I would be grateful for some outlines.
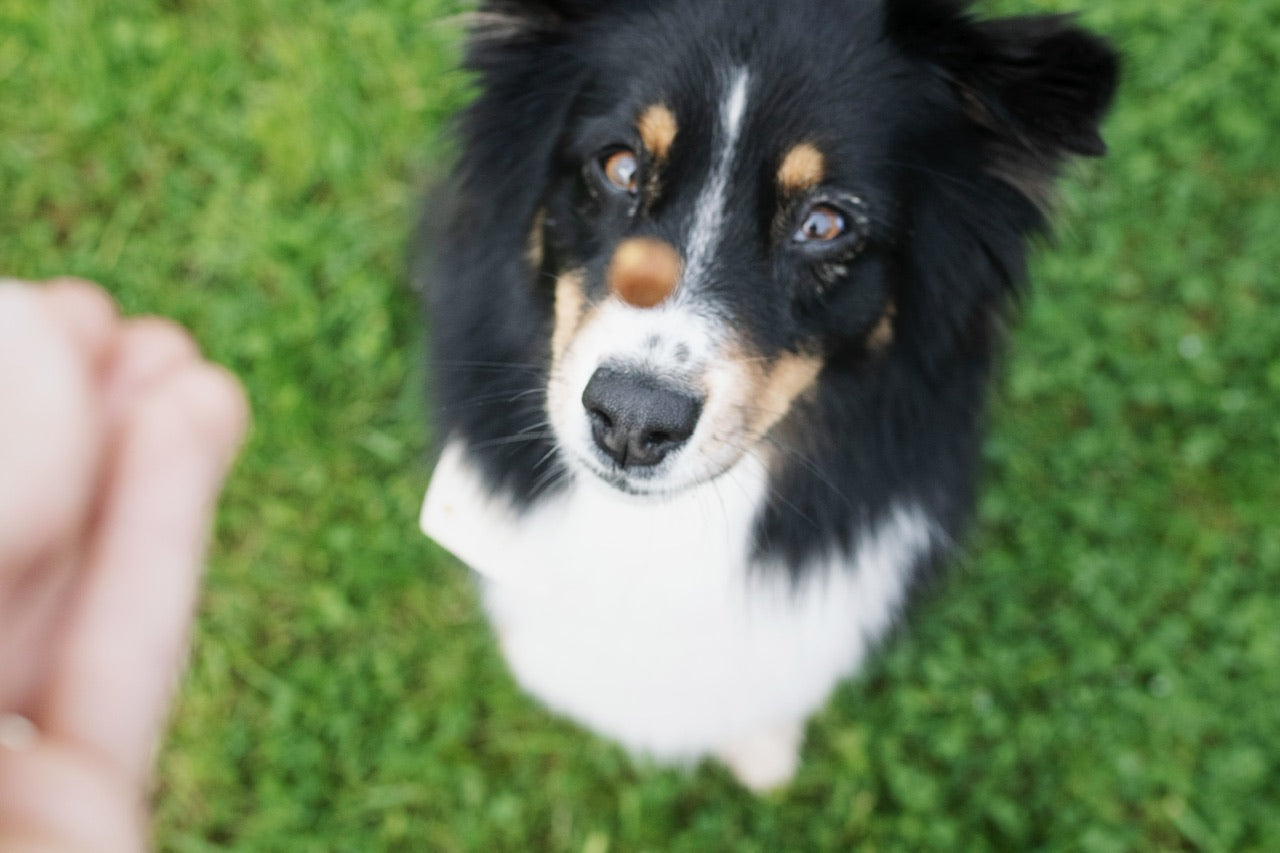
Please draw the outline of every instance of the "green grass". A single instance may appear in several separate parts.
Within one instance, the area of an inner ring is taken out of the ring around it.
[[[635,766],[614,747],[549,717],[515,689],[495,652],[463,570],[417,535],[414,515],[427,478],[417,311],[404,283],[404,252],[416,191],[446,160],[438,129],[468,91],[456,71],[457,29],[435,22],[457,10],[446,0],[0,0],[0,271],[34,278],[68,271],[104,282],[129,310],[168,313],[189,324],[210,352],[245,378],[256,412],[256,428],[223,508],[193,662],[159,774],[157,844],[163,850],[787,851],[861,849],[1280,850],[1280,238],[1280,1],[999,2],[1002,11],[1093,6],[1084,20],[1114,37],[1126,52],[1128,75],[1108,133],[1113,156],[1074,173],[1065,193],[1059,243],[1039,255],[1036,287],[995,404],[980,522],[961,564],[933,590],[863,677],[846,686],[811,728],[802,773],[789,792],[762,801],[742,793],[714,766],[686,773]]]

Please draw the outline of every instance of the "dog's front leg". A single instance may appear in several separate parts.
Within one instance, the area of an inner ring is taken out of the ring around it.
[[[763,729],[735,740],[719,749],[716,754],[743,786],[756,793],[762,793],[783,787],[790,782],[798,767],[804,735],[804,721],[791,721]]]

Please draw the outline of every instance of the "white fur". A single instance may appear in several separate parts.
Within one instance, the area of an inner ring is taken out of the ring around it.
[[[720,150],[709,179],[699,198],[689,239],[686,279],[685,285],[696,285],[706,275],[709,264],[720,241],[729,182],[735,161],[748,101],[750,74],[746,68],[735,69],[725,100],[721,105]]]
[[[551,708],[612,737],[634,751],[662,760],[683,761],[714,753],[725,759],[746,782],[763,788],[789,777],[804,720],[823,704],[838,681],[855,671],[872,643],[888,628],[903,598],[908,571],[930,546],[930,523],[918,506],[898,506],[879,526],[865,532],[853,557],[832,557],[809,569],[799,587],[792,587],[780,567],[753,566],[750,547],[752,527],[765,498],[766,470],[750,455],[714,482],[666,499],[627,497],[586,476],[577,477],[563,495],[536,505],[522,515],[486,490],[461,444],[450,442],[437,470],[423,511],[423,530],[482,574],[485,601],[517,681]]]

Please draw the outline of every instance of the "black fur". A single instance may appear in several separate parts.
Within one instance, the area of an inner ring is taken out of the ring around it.
[[[691,200],[679,192],[682,176],[709,156],[687,130],[658,205],[631,221],[593,202],[582,186],[582,164],[624,121],[620,111],[648,93],[667,92],[685,128],[715,124],[702,95],[719,68],[749,63],[761,88],[744,140],[747,162],[765,162],[767,150],[812,138],[836,153],[837,178],[866,202],[870,220],[864,242],[842,272],[820,274],[775,247],[779,201],[768,175],[734,175],[731,235],[712,285],[756,350],[770,357],[791,351],[819,355],[825,364],[815,394],[802,399],[766,439],[778,455],[768,508],[758,522],[757,549],[796,569],[821,550],[846,547],[897,498],[911,496],[954,538],[971,514],[984,399],[997,351],[1001,318],[1026,278],[1026,239],[1045,228],[1044,193],[1067,156],[1102,154],[1098,125],[1114,94],[1118,61],[1108,45],[1057,15],[980,21],[959,0],[634,0],[515,2],[485,3],[466,59],[481,92],[460,122],[462,153],[456,180],[424,219],[424,244],[436,247],[419,268],[431,293],[435,389],[442,433],[463,436],[495,490],[526,507],[564,481],[544,412],[555,273],[571,264],[586,266],[596,289],[610,248],[626,235],[645,234],[676,242]],[[889,305],[896,309],[895,340],[884,351],[869,349],[866,338]],[[548,211],[542,269],[528,265],[528,239],[539,209]]]

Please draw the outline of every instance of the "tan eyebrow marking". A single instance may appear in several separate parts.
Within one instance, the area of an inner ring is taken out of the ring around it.
[[[783,192],[796,193],[808,191],[820,184],[826,177],[826,158],[812,143],[802,143],[793,147],[783,159],[777,174],[778,183]]]
[[[658,160],[666,159],[678,133],[678,124],[674,113],[664,104],[655,104],[648,107],[641,115],[637,123],[637,127],[642,141],[651,154]]]
[[[877,325],[867,337],[867,347],[872,352],[880,352],[892,345],[896,337],[895,323],[897,315],[896,303],[890,302],[886,307],[885,311]]]

